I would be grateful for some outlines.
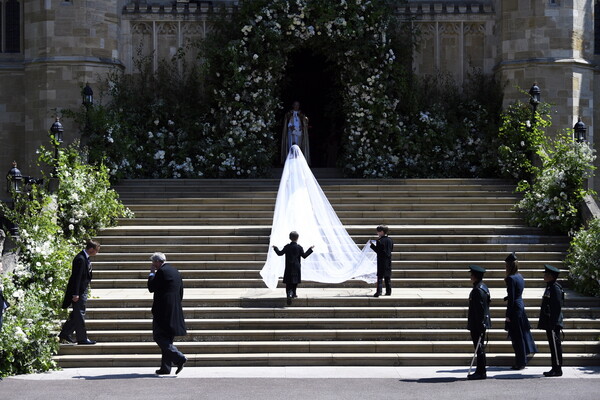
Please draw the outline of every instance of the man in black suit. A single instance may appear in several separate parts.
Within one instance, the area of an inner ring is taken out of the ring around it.
[[[371,242],[370,246],[377,254],[377,288],[374,297],[378,297],[382,294],[383,284],[383,280],[385,280],[386,291],[385,295],[390,296],[392,291],[391,284],[392,262],[393,241],[388,237],[388,227],[385,225],[379,225],[376,229],[379,238],[374,242],[376,243]]]
[[[182,309],[183,283],[181,276],[177,269],[166,263],[166,255],[156,252],[151,257],[152,265],[150,274],[148,278],[148,290],[154,294],[152,310],[153,318],[153,338],[161,350],[162,356],[160,369],[156,370],[156,374],[163,375],[170,374],[172,365],[177,366],[176,375],[182,370],[187,358],[173,345],[174,337],[186,335],[186,327]]]
[[[91,240],[87,242],[84,250],[77,254],[72,263],[72,273],[68,282],[62,306],[65,309],[72,305],[73,310],[70,314],[69,318],[64,324],[59,336],[60,339],[71,343],[75,343],[71,335],[75,330],[77,344],[82,345],[92,345],[97,343],[88,338],[85,326],[85,317],[86,305],[88,294],[88,287],[92,279],[92,265],[89,258],[98,254],[101,245],[96,241]]]

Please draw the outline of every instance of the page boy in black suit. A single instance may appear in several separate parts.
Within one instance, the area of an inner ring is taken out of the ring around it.
[[[85,319],[86,305],[88,294],[88,287],[92,279],[92,266],[89,258],[96,255],[100,249],[100,244],[96,241],[91,240],[87,242],[84,250],[77,254],[72,263],[72,272],[68,282],[62,306],[65,309],[72,305],[73,310],[70,314],[69,319],[65,322],[59,335],[59,339],[72,343],[76,341],[70,336],[75,330],[77,344],[82,345],[92,345],[97,343],[95,341],[88,339],[85,324]]]
[[[379,237],[375,242],[371,241],[370,247],[377,253],[377,288],[374,297],[378,297],[382,294],[383,284],[383,280],[385,280],[386,291],[385,295],[390,297],[392,290],[391,284],[392,262],[393,241],[388,237],[388,227],[385,225],[381,225],[376,228]]]
[[[305,253],[301,245],[296,244],[300,235],[296,231],[292,231],[289,235],[291,242],[285,246],[281,251],[275,245],[273,248],[277,255],[281,256],[285,255],[285,267],[283,281],[286,285],[286,290],[287,304],[292,305],[292,299],[297,297],[296,292],[297,286],[301,281],[301,258],[307,258],[313,251],[314,246],[311,246]]]

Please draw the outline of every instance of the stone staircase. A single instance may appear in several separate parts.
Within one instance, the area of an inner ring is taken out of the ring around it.
[[[373,288],[359,280],[335,285],[303,281],[293,306],[285,306],[284,290],[269,291],[258,275],[266,256],[278,180],[127,180],[117,188],[125,204],[135,212],[136,219],[120,221],[120,226],[103,231],[99,238],[103,251],[95,258],[92,298],[88,301],[88,335],[99,342],[94,346],[62,345],[57,360],[62,367],[123,366],[157,366],[160,355],[151,333],[151,295],[146,288],[150,253],[164,251],[169,261],[181,271],[185,282],[184,310],[189,333],[175,344],[189,357],[188,366],[298,365],[468,365],[473,353],[466,328],[467,300],[471,285],[467,265],[474,262],[487,268],[486,281],[491,290],[494,329],[489,332],[488,356],[490,365],[511,365],[513,351],[503,329],[504,303],[503,260],[510,251],[517,251],[527,286],[524,295],[530,320],[535,327],[544,286],[541,273],[544,262],[560,267],[569,241],[566,237],[545,235],[524,225],[512,209],[517,199],[513,186],[498,180],[349,180],[320,178],[320,183],[339,216],[356,242],[361,245],[374,236],[374,227],[381,223],[388,223],[395,245],[393,259],[393,296],[372,298]],[[600,301],[568,291],[565,310],[565,365],[587,365],[600,363]],[[549,365],[549,352],[544,331],[533,330],[540,352],[532,361],[532,365]]]

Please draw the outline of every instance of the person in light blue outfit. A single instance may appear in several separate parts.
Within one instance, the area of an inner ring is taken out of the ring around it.
[[[527,364],[527,357],[532,355],[538,351],[530,331],[531,327],[526,314],[522,295],[525,285],[524,277],[518,272],[518,261],[514,252],[505,259],[506,267],[506,274],[505,281],[507,289],[507,295],[504,299],[507,303],[505,323],[505,330],[507,330],[515,353],[515,362],[511,368],[514,370],[523,370]]]

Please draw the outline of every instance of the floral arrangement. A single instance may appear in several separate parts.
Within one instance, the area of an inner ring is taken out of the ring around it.
[[[569,268],[569,276],[575,290],[587,295],[600,297],[600,219],[596,218],[589,222],[589,227],[584,227],[577,232],[572,239],[566,260],[566,264]]]
[[[541,156],[542,164],[531,185],[526,180],[520,183],[518,190],[525,193],[523,198],[517,205],[517,209],[521,211],[530,225],[539,227],[549,231],[557,231],[563,233],[571,233],[581,225],[579,209],[584,197],[594,192],[585,188],[585,180],[593,175],[595,155],[590,145],[586,142],[576,143],[570,134],[564,134],[554,139],[547,139],[537,152]]]
[[[0,202],[0,211],[8,220],[19,225],[19,236],[13,237],[19,249],[16,269],[9,274],[0,276],[0,283],[3,287],[3,293],[11,305],[5,312],[3,327],[0,333],[0,376],[43,371],[56,367],[52,357],[58,350],[59,344],[56,335],[59,322],[66,315],[61,306],[73,256],[79,251],[86,238],[94,236],[99,229],[113,225],[118,217],[132,217],[132,213],[121,204],[115,191],[110,188],[107,167],[95,168],[85,164],[75,144],[61,151],[56,162],[52,159],[51,153],[42,148],[40,156],[41,165],[56,167],[56,176],[61,179],[58,188],[53,194],[45,187],[36,185],[28,186],[28,191],[17,196],[13,208]]]
[[[329,48],[328,57],[339,70],[342,87],[343,107],[346,111],[345,146],[345,159],[342,163],[349,175],[371,177],[385,177],[391,175],[397,160],[392,154],[397,135],[395,130],[397,126],[395,108],[398,102],[389,96],[388,87],[394,67],[395,55],[387,35],[391,12],[386,1],[341,0],[337,1],[320,0],[270,1],[243,2],[235,21],[241,27],[239,35],[232,36],[226,32],[221,35],[222,39],[209,41],[215,45],[207,58],[215,101],[212,111],[215,121],[214,129],[222,135],[217,162],[222,176],[258,176],[271,166],[272,155],[277,153],[274,146],[275,112],[280,109],[278,87],[285,71],[288,52],[305,44],[316,48],[325,46]]]
[[[104,90],[106,101],[67,115],[75,118],[82,129],[85,144],[90,147],[90,163],[105,162],[113,178],[228,178],[269,176],[278,153],[279,112],[282,108],[280,93],[291,54],[298,49],[308,48],[323,56],[337,73],[336,96],[340,98],[339,111],[344,122],[338,161],[346,176],[375,178],[392,177],[479,177],[495,175],[498,104],[485,104],[490,99],[501,99],[501,90],[498,85],[475,74],[466,86],[475,82],[479,87],[459,87],[444,76],[431,80],[415,78],[404,61],[410,57],[415,35],[408,24],[401,24],[394,17],[395,2],[354,0],[258,0],[241,3],[235,14],[224,13],[221,21],[214,21],[209,37],[201,44],[201,58],[196,65],[181,65],[185,48],[172,60],[163,60],[155,72],[151,58],[139,57],[133,74],[109,73]]]

